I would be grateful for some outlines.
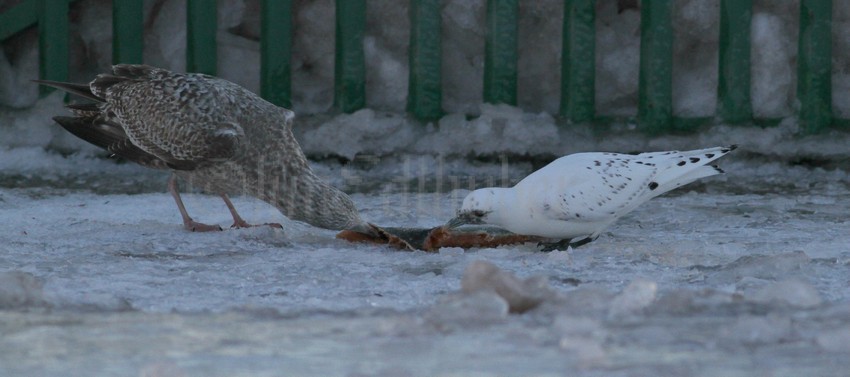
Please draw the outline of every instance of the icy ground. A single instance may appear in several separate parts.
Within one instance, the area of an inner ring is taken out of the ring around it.
[[[571,251],[540,253],[531,245],[469,250],[443,249],[439,253],[401,252],[382,246],[348,243],[334,238],[335,233],[288,221],[269,206],[244,196],[233,200],[245,218],[253,222],[283,222],[284,231],[264,227],[200,234],[184,232],[162,173],[82,155],[64,157],[36,148],[2,149],[0,201],[0,375],[286,376],[518,376],[797,375],[840,376],[850,371],[850,200],[850,180],[845,166],[823,168],[753,157],[742,148],[720,162],[728,173],[654,199],[614,225],[595,242]],[[469,185],[516,180],[534,169],[531,163],[496,164],[449,161],[442,176],[416,175],[417,157],[379,163],[362,171],[325,161],[316,168],[351,193],[367,219],[381,225],[426,227],[440,224],[453,214]],[[543,303],[523,314],[509,313],[505,300],[493,292],[459,293],[466,268],[475,261],[487,261],[523,279],[532,277]],[[187,207],[196,220],[230,225],[230,218],[219,198],[187,193]]]

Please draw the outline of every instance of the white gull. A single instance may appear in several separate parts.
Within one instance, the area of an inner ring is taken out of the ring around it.
[[[607,226],[648,200],[696,180],[724,172],[719,168],[708,164],[735,149],[734,145],[689,151],[650,152],[635,155],[614,153],[578,153],[562,157],[529,175],[511,188],[484,188],[473,191],[465,198],[457,216],[448,223],[451,228],[466,224],[489,224],[498,226],[514,233],[560,240],[553,247],[578,246],[596,239]],[[570,241],[580,237],[579,241]]]

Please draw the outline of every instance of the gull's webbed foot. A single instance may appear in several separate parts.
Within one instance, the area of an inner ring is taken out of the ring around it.
[[[570,247],[577,248],[591,242],[595,240],[596,238],[587,237],[575,242],[572,242],[572,239],[563,239],[559,241],[547,243],[548,242],[542,242],[537,244],[541,247],[540,251],[545,252],[550,252],[556,250],[566,250]]]
[[[197,222],[193,220],[189,219],[188,221],[184,221],[184,228],[189,231],[196,232],[222,231],[222,228],[218,225],[211,225]]]
[[[278,223],[251,224],[248,223],[240,218],[237,220],[235,220],[231,227],[236,229],[247,228],[262,226],[267,226],[279,229],[283,229],[282,225]]]
[[[550,252],[556,250],[566,250],[570,245],[571,239],[561,239],[563,240],[552,242],[539,242],[537,246],[541,246],[540,251],[545,252]]]

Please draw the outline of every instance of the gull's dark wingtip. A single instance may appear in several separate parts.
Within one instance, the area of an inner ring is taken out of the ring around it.
[[[66,92],[86,98],[99,102],[104,102],[103,98],[99,97],[92,93],[90,86],[87,84],[80,84],[64,82],[49,80],[33,79],[32,82],[54,88],[66,91]]]
[[[721,148],[720,152],[724,154],[728,153],[738,148],[738,145],[736,144],[732,144],[728,146]]]
[[[717,165],[711,165],[711,167],[715,169],[715,171],[719,174],[723,174],[726,172]]]

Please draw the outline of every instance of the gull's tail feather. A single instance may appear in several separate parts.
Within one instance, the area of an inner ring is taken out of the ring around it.
[[[66,92],[99,102],[104,102],[104,99],[94,94],[88,84],[80,84],[63,82],[48,80],[31,80],[34,82],[43,85],[66,91]]]
[[[77,117],[57,116],[52,118],[67,131],[79,138],[96,146],[109,151],[110,147],[117,144],[126,139],[126,136],[120,128],[97,122],[95,118],[89,117]]]
[[[178,164],[167,162],[133,145],[126,136],[120,127],[101,122],[91,117],[78,117],[56,116],[54,120],[67,131],[83,140],[103,149],[114,155],[150,168],[163,169],[191,170],[191,167],[185,167]]]
[[[668,168],[662,171],[656,176],[655,180],[659,185],[657,190],[655,190],[658,195],[695,181],[699,179],[723,173],[723,170],[715,165],[708,165],[712,162],[724,156],[737,148],[737,144],[728,146],[709,148],[697,150],[676,152],[665,152],[663,156],[671,162]]]

